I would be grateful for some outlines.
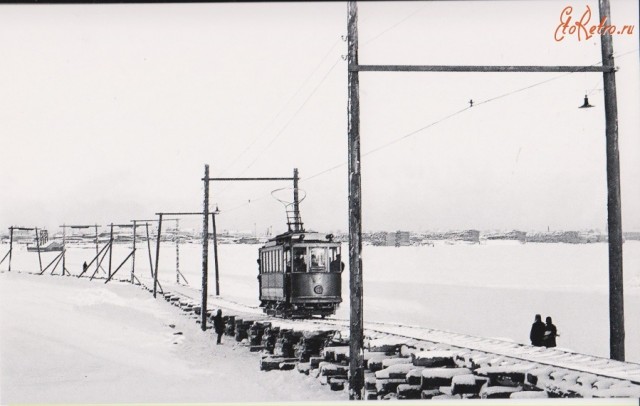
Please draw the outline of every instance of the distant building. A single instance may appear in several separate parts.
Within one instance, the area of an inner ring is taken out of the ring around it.
[[[484,235],[484,238],[488,240],[516,240],[524,243],[526,241],[526,237],[527,233],[522,231],[514,230],[509,232],[503,233],[493,233]]]
[[[389,246],[397,246],[395,247],[403,246],[407,246],[411,245],[410,232],[406,231],[397,231],[395,232],[390,232],[386,233],[385,241],[384,245]]]

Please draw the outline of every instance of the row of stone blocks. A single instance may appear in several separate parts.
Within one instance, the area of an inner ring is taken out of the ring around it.
[[[507,398],[518,399],[536,398],[583,397],[605,398],[616,397],[640,397],[640,386],[629,382],[583,373],[578,373],[560,368],[519,361],[477,351],[453,348],[447,345],[423,342],[393,342],[386,339],[370,340],[364,353],[365,377],[365,398],[369,400],[378,399],[472,399],[476,398],[493,399]],[[349,346],[324,346],[319,356],[311,356],[307,362],[299,358],[263,357],[263,369],[293,369],[296,362],[299,372],[318,377],[321,383],[329,385],[332,390],[343,390],[348,377]]]
[[[367,340],[364,354],[366,399],[429,399],[518,398],[602,398],[623,397],[640,398],[640,386],[634,383],[566,369],[515,360],[477,351],[453,348],[446,345],[420,341],[383,339]],[[348,340],[342,339],[338,331],[327,331],[303,332],[280,328],[267,321],[242,320],[234,316],[225,316],[225,333],[254,352],[261,352],[260,368],[265,371],[296,369],[300,372],[319,378],[321,384],[327,385],[333,390],[343,390],[347,382],[349,354]],[[164,299],[191,314],[200,315],[200,307],[176,295],[165,293]],[[207,310],[208,316],[216,312]]]

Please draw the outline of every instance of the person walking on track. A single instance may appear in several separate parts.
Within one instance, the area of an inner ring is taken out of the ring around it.
[[[225,328],[224,319],[223,321],[222,313],[220,309],[218,309],[215,316],[213,318],[214,329],[217,335],[217,345],[221,344],[221,338]]]

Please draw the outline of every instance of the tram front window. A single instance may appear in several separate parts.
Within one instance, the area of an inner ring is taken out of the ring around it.
[[[344,268],[344,263],[342,263],[341,258],[340,252],[339,248],[335,247],[333,247],[329,249],[330,271],[331,272],[342,272]]]
[[[293,256],[294,258],[293,263],[294,267],[293,268],[293,272],[307,272],[307,265],[305,260],[306,252],[306,247],[293,247]]]
[[[311,260],[311,271],[327,272],[327,268],[326,263],[327,265],[327,257],[325,248],[310,248]]]

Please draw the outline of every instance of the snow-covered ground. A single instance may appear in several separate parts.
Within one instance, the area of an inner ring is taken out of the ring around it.
[[[363,247],[365,320],[417,325],[485,337],[498,337],[526,343],[534,314],[552,316],[559,330],[559,346],[588,354],[608,357],[609,340],[607,244],[505,244],[494,243],[485,245],[437,245],[433,247]],[[234,399],[235,389],[225,390],[222,398],[213,397],[215,390],[209,383],[232,366],[219,364],[219,355],[239,354],[228,347],[212,347],[210,337],[198,336],[196,324],[166,309],[164,302],[157,304],[142,290],[130,296],[127,286],[79,280],[71,288],[65,278],[39,278],[26,276],[16,281],[5,273],[2,278],[2,384],[0,389],[32,382],[78,382],[75,377],[65,378],[65,354],[84,353],[82,370],[95,370],[97,383],[86,377],[88,390],[70,383],[67,392],[53,388],[46,400],[75,401],[56,397],[55,393],[90,393],[106,381],[120,382],[116,372],[127,368],[136,377],[147,373],[157,381],[158,398],[135,385],[136,378],[121,385],[131,385],[129,401],[162,401],[183,400],[181,387],[194,389],[193,400],[281,400],[310,398],[283,393],[252,397],[246,389]],[[219,245],[221,297],[238,303],[257,306],[257,245]],[[640,361],[640,242],[627,241],[624,245],[626,336],[627,361]],[[192,287],[201,286],[201,245],[184,243],[180,248],[180,268]],[[166,243],[161,246],[159,279],[167,285],[175,281],[176,253],[174,244]],[[67,256],[67,267],[72,274],[79,274],[83,261],[90,262],[96,249],[71,247]],[[38,270],[38,256],[22,247],[14,251],[13,268],[29,271]],[[147,282],[150,278],[148,255],[144,243],[137,252],[136,273]],[[241,372],[253,386],[260,384],[266,375],[258,373],[255,355],[247,355],[249,367]],[[23,360],[44,363],[39,380],[26,379],[19,368]],[[343,274],[343,304],[335,317],[348,319],[348,267]],[[113,257],[113,269],[128,255],[128,245],[115,245]],[[176,379],[170,368],[184,368],[192,371],[182,383],[168,385]],[[116,389],[104,388],[106,401],[123,399],[125,391]],[[209,292],[214,295],[213,251],[210,250]],[[77,343],[60,338],[69,330],[74,335],[90,334]],[[105,353],[116,356],[104,371],[98,368]],[[139,357],[125,343],[145,343]],[[117,278],[129,277],[131,266],[127,263],[118,273]],[[172,324],[185,333],[175,345]],[[58,357],[51,347],[57,340],[64,345]],[[14,348],[33,350],[33,355],[18,356]],[[45,253],[42,261],[46,265],[57,253]],[[34,322],[20,316],[22,309],[27,316],[35,312]],[[62,327],[75,319],[82,327]],[[41,331],[57,332],[49,340]],[[339,396],[320,389],[322,396]],[[134,304],[138,311],[124,311]],[[8,246],[0,246],[0,254],[4,254]],[[7,329],[25,332],[6,334]],[[24,401],[37,401],[43,398],[25,398]],[[15,372],[5,374],[6,365]],[[240,388],[229,380],[229,388]],[[121,332],[132,334],[125,340]],[[52,349],[44,354],[38,348]],[[112,339],[120,343],[111,348]],[[46,297],[61,297],[50,302]],[[313,392],[311,398],[321,399]],[[6,270],[6,261],[0,268]]]
[[[105,284],[100,281],[74,278],[60,278],[3,272],[0,277],[0,404],[30,403],[170,403],[282,401],[345,400],[345,392],[331,392],[314,379],[300,374],[282,371],[259,372],[257,355],[228,341],[217,347],[211,331],[202,332],[197,324],[177,308],[160,299],[156,300],[144,289],[120,283]]]

